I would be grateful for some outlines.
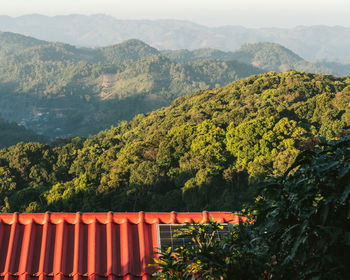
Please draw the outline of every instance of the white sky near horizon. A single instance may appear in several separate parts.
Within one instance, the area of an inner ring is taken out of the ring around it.
[[[0,0],[0,15],[19,16],[27,14],[42,14],[52,16],[56,15],[77,14],[107,14],[119,19],[176,19],[187,20],[210,26],[231,25],[240,25],[250,27],[292,27],[300,25],[340,25],[350,27],[350,0]]]

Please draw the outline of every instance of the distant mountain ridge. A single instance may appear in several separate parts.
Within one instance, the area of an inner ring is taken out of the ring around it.
[[[338,67],[333,63],[331,68],[309,62],[282,46],[275,43],[266,43],[248,44],[234,52],[226,52],[214,49],[178,50],[161,51],[137,39],[131,39],[119,44],[98,48],[78,48],[69,44],[48,42],[17,34],[4,32],[0,34],[0,109],[4,117],[8,120],[23,124],[38,133],[52,138],[76,135],[87,136],[124,120],[129,120],[138,113],[145,113],[169,104],[173,99],[200,90],[219,87],[229,83],[252,75],[270,71],[283,71],[290,69],[319,73],[333,74],[337,70],[342,75],[350,72],[345,66]]]
[[[234,52],[227,52],[211,49],[161,51],[137,39],[131,39],[119,44],[98,48],[79,48],[71,45],[44,41],[14,33],[0,33],[0,110],[4,118],[24,125],[37,133],[53,138],[77,135],[84,136],[100,131],[125,120],[129,120],[137,114],[151,111],[170,104],[175,98],[209,88],[217,88],[237,80],[253,75],[270,71],[285,71],[289,69],[319,73],[334,74],[334,67],[343,75],[350,72],[345,66],[341,67],[331,64],[332,68],[308,62],[288,49],[275,43],[266,43],[248,44]]]
[[[324,73],[342,75],[350,74],[346,66],[338,63],[339,67],[333,64],[334,68],[329,68],[321,63],[312,63],[307,61],[290,50],[279,44],[268,42],[259,42],[261,43],[250,44],[246,44],[237,50],[230,52],[226,52],[215,49],[206,48],[208,49],[184,50],[171,50],[162,51],[162,54],[175,61],[180,62],[193,61],[212,58],[226,60],[233,60],[252,65],[260,68],[266,71],[286,71],[290,69],[301,71],[319,73]]]
[[[121,43],[94,49],[90,48],[78,48],[74,46],[62,43],[44,41],[24,35],[7,32],[0,32],[0,56],[7,56],[16,53],[17,55],[23,51],[22,60],[27,55],[26,50],[30,52],[35,56],[40,56],[40,59],[59,59],[81,61],[85,61],[91,63],[108,63],[108,64],[129,62],[141,60],[154,55],[161,55],[165,56],[171,60],[180,63],[186,63],[200,60],[211,59],[217,59],[226,61],[233,60],[252,65],[267,71],[285,71],[291,69],[302,71],[318,73],[333,74],[340,76],[350,74],[350,68],[348,64],[324,60],[320,62],[314,63],[307,61],[287,48],[277,43],[265,42],[244,45],[236,51],[223,51],[211,48],[203,48],[191,50],[184,49],[176,50],[159,50],[138,39],[130,39]],[[64,58],[59,56],[62,50],[65,54]],[[22,47],[24,50],[17,50]],[[38,47],[34,50],[30,48]]]
[[[28,15],[17,17],[0,16],[0,31],[7,31],[19,33],[50,41],[57,41],[79,46],[98,47],[120,43],[128,39],[137,38],[159,49],[184,49],[215,48],[220,50],[231,51],[235,50],[247,43],[270,42],[278,43],[290,49],[299,55],[307,59],[349,59],[350,28],[338,26],[299,26],[291,29],[277,28],[247,28],[240,26],[230,26],[208,27],[187,21],[175,20],[120,20],[110,16],[99,14],[97,15],[70,15],[49,17],[41,15]]]
[[[46,45],[50,43],[48,42],[36,39],[32,37],[20,35],[19,34],[17,35],[10,32],[0,32],[0,56],[5,56],[10,55],[14,53],[19,49],[17,48],[28,48],[42,45]]]
[[[120,44],[105,47],[97,49],[78,48],[68,44],[44,42],[18,34],[10,33],[2,33],[3,40],[0,39],[0,110],[6,119],[20,123],[37,132],[53,138],[77,135],[87,136],[116,124],[121,121],[130,119],[136,114],[145,113],[169,104],[175,98],[198,90],[222,86],[230,82],[255,74],[263,73],[263,70],[248,64],[235,61],[224,61],[213,58],[200,61],[191,61],[181,64],[162,56],[159,51],[139,40],[129,40]]]

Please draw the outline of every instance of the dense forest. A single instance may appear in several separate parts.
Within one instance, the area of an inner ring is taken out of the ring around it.
[[[350,279],[350,273],[348,266],[350,255],[349,231],[350,225],[350,132],[344,132],[342,137],[336,140],[326,141],[324,139],[311,149],[301,152],[293,163],[283,175],[271,178],[261,184],[256,192],[256,198],[252,204],[246,205],[240,214],[245,216],[246,220],[238,225],[228,225],[227,233],[219,238],[212,238],[224,227],[211,220],[206,224],[197,224],[187,227],[182,227],[174,235],[194,241],[185,246],[164,248],[155,261],[159,269],[154,275],[155,279],[178,279],[185,280],[196,279],[221,280],[225,279],[246,280],[269,280],[274,279],[295,280],[316,279],[320,280],[341,279]]]
[[[37,134],[30,130],[26,129],[26,128],[15,123],[11,123],[7,121],[0,117],[0,148],[4,148],[13,145],[14,143],[23,142],[40,142],[44,143],[49,141],[45,137]]]
[[[272,72],[253,76],[232,83],[220,88],[204,90],[175,99],[170,106],[149,113],[136,115],[130,122],[126,122],[86,139],[78,137],[56,141],[49,145],[34,143],[21,143],[0,151],[1,212],[21,211],[25,212],[60,211],[138,211],[163,211],[176,210],[180,211],[241,209],[242,203],[249,201],[257,183],[269,176],[277,176],[283,173],[300,152],[314,145],[320,137],[330,139],[350,128],[350,77],[337,78],[333,76],[290,71],[285,73]]]
[[[182,64],[172,61],[161,55],[159,51],[138,40],[130,40],[121,44],[97,49],[76,48],[66,44],[46,42],[16,34],[6,33],[0,33],[0,107],[3,117],[9,120],[24,124],[28,128],[52,138],[79,135],[86,136],[107,128],[123,120],[129,120],[138,113],[145,113],[169,104],[176,97],[189,94],[200,89],[218,87],[239,79],[263,72],[263,70],[250,65],[234,61],[229,61],[212,58],[204,60],[187,62]]]
[[[214,58],[224,60],[234,60],[255,66],[266,71],[279,71],[283,72],[291,69],[299,71],[318,73],[334,74],[339,73],[342,75],[350,74],[347,70],[346,65],[339,64],[339,67],[329,67],[325,66],[321,63],[312,63],[305,60],[290,50],[276,43],[272,43],[264,42],[265,43],[246,44],[237,50],[230,52],[226,52],[214,49],[200,49],[189,51],[190,50],[163,51],[162,53],[170,59],[180,62],[184,62]]]
[[[129,40],[120,44],[96,49],[78,48],[67,44],[46,42],[22,35],[4,32],[0,34],[0,108],[2,116],[8,120],[19,123],[32,130],[49,138],[80,136],[86,137],[126,120],[130,120],[139,113],[146,113],[170,104],[175,98],[208,88],[218,88],[226,84],[252,75],[272,71],[284,71],[288,69],[316,72],[333,73],[330,69],[306,61],[289,50],[277,44],[265,43],[246,45],[234,52],[227,52],[211,49],[168,51],[160,51],[138,40]]]

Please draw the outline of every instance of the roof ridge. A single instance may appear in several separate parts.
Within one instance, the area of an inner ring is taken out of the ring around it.
[[[129,223],[135,225],[144,223],[149,224],[156,224],[197,223],[207,223],[212,216],[219,222],[239,222],[239,217],[237,213],[229,212],[211,212],[205,211],[188,213],[190,212],[142,212],[110,212],[99,212],[95,213],[91,212],[86,213],[80,212],[73,213],[63,212],[27,213],[12,213],[0,214],[0,223],[2,223],[10,225],[19,223],[24,225],[33,223],[38,225],[42,225],[49,223],[57,225],[63,223],[74,225],[78,223],[89,225],[95,223],[103,224],[106,225],[110,223],[119,224]]]
[[[75,277],[73,276],[90,277],[97,276],[102,277],[106,277],[106,278],[110,276],[120,277],[124,277],[130,275],[130,276],[139,277],[150,275],[152,274],[147,272],[141,272],[143,273],[136,274],[129,272],[122,274],[112,273],[107,273],[105,274],[96,272],[92,273],[78,273],[80,272],[73,273],[69,273],[69,274],[61,272],[53,273],[40,272],[34,273],[25,272],[19,273],[15,272],[2,272],[1,274],[0,272],[0,277],[11,276],[19,277],[20,276],[28,276],[26,275],[37,277],[42,276],[46,276],[53,277],[59,275],[66,277]]]

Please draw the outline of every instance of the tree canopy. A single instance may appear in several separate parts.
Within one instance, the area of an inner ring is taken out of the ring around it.
[[[234,52],[227,52],[211,49],[160,51],[139,40],[132,39],[119,44],[95,49],[75,47],[67,44],[47,42],[17,34],[0,32],[0,110],[5,119],[22,124],[39,134],[43,134],[52,139],[60,137],[82,136],[87,137],[122,121],[130,121],[136,114],[145,113],[169,105],[176,97],[188,95],[198,90],[221,87],[233,81],[268,71],[283,71],[290,69],[312,72],[334,73],[332,70],[307,62],[289,50],[277,44],[269,43],[249,44]]]
[[[282,175],[299,153],[305,149],[320,136],[330,139],[349,128],[350,120],[350,77],[338,78],[331,76],[290,71],[285,73],[270,73],[254,76],[229,84],[222,88],[203,90],[188,96],[181,97],[173,101],[172,105],[147,114],[138,114],[131,122],[124,122],[117,126],[86,139],[78,137],[58,140],[50,145],[34,143],[21,143],[0,151],[0,166],[4,174],[0,182],[2,189],[0,194],[2,211],[109,211],[158,211],[179,210],[187,211],[204,210],[227,210],[240,209],[242,204],[250,200],[257,183],[268,177]]]
[[[162,279],[249,279],[253,280],[274,279],[291,279],[295,280],[314,279],[322,280],[335,279],[348,279],[350,275],[348,264],[350,256],[350,241],[349,237],[350,219],[349,215],[350,207],[350,135],[335,141],[327,141],[323,140],[313,147],[299,154],[295,161],[283,175],[276,178],[271,178],[260,186],[254,203],[250,205],[249,211],[243,210],[246,220],[238,225],[228,225],[228,232],[220,236],[216,234],[223,226],[211,221],[206,225],[194,224],[183,227],[173,238],[185,237],[193,242],[177,248],[164,248],[155,260],[159,271],[153,275]]]

